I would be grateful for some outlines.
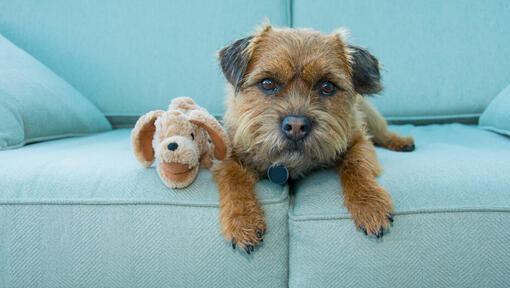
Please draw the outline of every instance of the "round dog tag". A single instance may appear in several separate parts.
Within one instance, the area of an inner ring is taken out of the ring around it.
[[[276,184],[284,184],[287,182],[289,175],[287,168],[283,166],[279,165],[274,165],[270,167],[269,166],[267,173],[267,175],[270,181]]]

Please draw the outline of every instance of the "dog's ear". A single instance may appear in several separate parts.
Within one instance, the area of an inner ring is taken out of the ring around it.
[[[165,112],[161,110],[157,110],[155,111],[151,111],[144,115],[140,117],[137,121],[133,130],[132,129],[131,138],[134,153],[138,161],[145,167],[150,167],[154,161],[154,152],[152,144],[153,139],[156,128],[155,125],[155,121]]]
[[[373,94],[380,92],[383,88],[381,84],[381,78],[379,68],[379,63],[376,57],[369,53],[367,50],[357,46],[351,45],[347,45],[346,50],[351,59],[352,79],[354,89],[357,93],[366,95]]]
[[[207,131],[214,145],[214,155],[216,159],[221,160],[227,158],[230,154],[230,149],[229,140],[227,135],[217,120],[211,115],[203,111],[199,110],[194,110],[189,114],[190,122],[198,125],[203,128]]]
[[[218,59],[223,72],[226,78],[234,88],[236,93],[242,83],[248,64],[250,60],[251,54],[249,47],[251,43],[250,41],[254,36],[250,36],[235,41],[229,45],[221,49],[218,54]]]
[[[333,31],[333,35],[341,41],[351,69],[351,77],[354,90],[358,93],[364,95],[374,94],[380,92],[383,88],[381,82],[381,78],[379,68],[379,63],[376,57],[374,56],[365,49],[348,43],[348,39],[350,36],[350,32],[346,27],[341,27]]]

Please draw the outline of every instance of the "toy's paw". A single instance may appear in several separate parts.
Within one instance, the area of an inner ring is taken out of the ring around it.
[[[402,152],[410,152],[415,150],[414,138],[410,137],[404,137],[396,135],[394,136],[393,136],[389,142],[388,144],[387,142],[386,148],[393,151]]]
[[[246,215],[242,215],[230,217],[226,217],[223,222],[223,233],[225,237],[231,244],[233,249],[239,248],[240,249],[246,251],[247,254],[251,254],[254,250],[256,246],[263,242],[263,238],[266,228],[266,224],[264,218],[263,211],[259,208]]]
[[[348,208],[354,220],[355,226],[366,234],[378,238],[382,237],[384,235],[385,231],[389,229],[390,225],[393,221],[393,207],[388,197],[384,199],[377,199],[361,201],[355,203],[351,203]],[[382,187],[378,186],[374,188],[383,190],[373,194],[380,195],[386,195],[387,193]]]

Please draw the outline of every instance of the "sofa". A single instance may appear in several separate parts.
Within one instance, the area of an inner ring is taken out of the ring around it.
[[[0,1],[0,287],[509,287],[510,281],[510,88],[504,89],[510,82],[510,4],[506,1],[404,1],[348,0],[176,1],[155,0],[120,2],[111,0],[69,1],[60,0],[40,1]],[[220,119],[224,109],[225,81],[215,58],[216,50],[249,33],[267,17],[274,26],[311,27],[328,33],[343,25],[352,31],[351,41],[367,48],[380,59],[385,91],[369,98],[400,134],[414,136],[417,150],[406,154],[377,148],[378,159],[385,170],[377,181],[390,192],[396,209],[391,229],[380,239],[369,237],[357,229],[344,205],[339,176],[328,170],[317,171],[305,178],[281,186],[262,179],[255,188],[266,217],[267,229],[264,241],[251,255],[230,246],[220,233],[218,193],[210,170],[201,169],[195,183],[184,189],[169,189],[161,182],[154,168],[143,168],[133,155],[129,134],[137,118],[150,110],[165,109],[173,98],[187,95]]]

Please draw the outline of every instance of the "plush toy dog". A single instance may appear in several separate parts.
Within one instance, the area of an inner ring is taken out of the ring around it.
[[[158,110],[149,112],[138,119],[131,136],[134,153],[140,163],[145,167],[150,167],[157,158],[157,171],[164,184],[171,188],[184,188],[191,184],[196,177],[200,167],[208,168],[212,166],[212,156],[219,160],[226,158],[230,154],[229,139],[218,121],[203,108],[198,106],[191,98],[185,97],[174,98],[167,111]]]

